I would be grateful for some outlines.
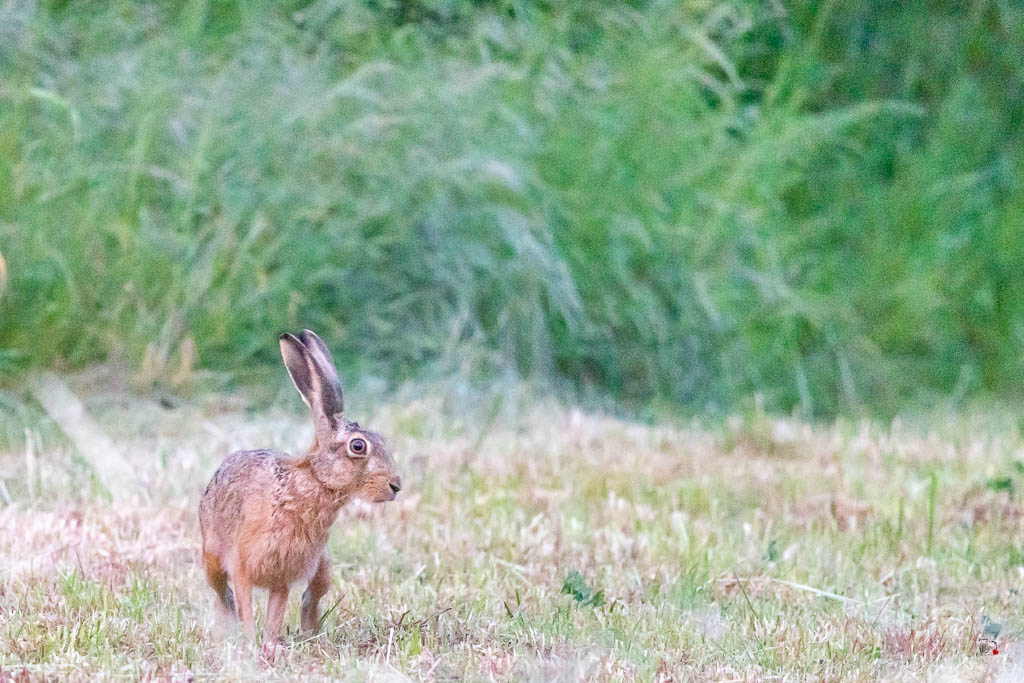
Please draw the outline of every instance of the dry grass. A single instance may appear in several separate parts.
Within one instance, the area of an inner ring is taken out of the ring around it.
[[[1017,425],[957,417],[932,430],[850,423],[820,427],[757,416],[708,427],[653,428],[546,406],[477,429],[475,421],[450,419],[431,401],[403,401],[368,420],[391,435],[408,486],[397,504],[377,507],[354,503],[342,513],[332,536],[333,579],[323,634],[309,640],[296,635],[297,597],[293,593],[287,646],[269,663],[215,617],[213,595],[202,581],[194,509],[200,489],[225,452],[243,446],[299,447],[311,431],[301,417],[278,411],[251,414],[215,403],[171,409],[130,403],[117,392],[87,394],[89,410],[131,460],[137,480],[111,496],[78,458],[40,422],[0,454],[0,477],[12,502],[0,510],[0,678],[136,678],[520,680],[1013,680],[1024,672],[1018,646],[1024,611],[1019,499],[1024,446]],[[1002,624],[997,655],[979,655],[983,615]],[[574,594],[562,590],[574,570],[583,576]]]

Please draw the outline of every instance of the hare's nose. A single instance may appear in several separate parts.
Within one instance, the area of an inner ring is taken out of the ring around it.
[[[389,482],[389,485],[392,491],[397,494],[401,489],[401,479],[396,477]]]

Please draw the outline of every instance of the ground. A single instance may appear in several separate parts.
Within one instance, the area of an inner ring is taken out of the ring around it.
[[[330,543],[333,582],[320,635],[310,638],[297,634],[298,589],[291,594],[285,645],[268,658],[218,618],[198,560],[199,536],[195,510],[200,491],[226,452],[245,447],[300,448],[311,432],[307,419],[284,408],[252,411],[213,399],[163,406],[111,390],[83,395],[90,414],[131,466],[116,476],[90,470],[87,445],[75,444],[24,418],[7,418],[8,445],[0,457],[0,679],[199,679],[630,680],[1017,680],[1024,675],[1024,657],[1016,642],[1024,631],[1020,489],[1024,487],[1022,426],[1011,419],[957,415],[910,424],[849,421],[818,425],[760,415],[652,427],[545,403],[511,411],[482,408],[461,418],[441,401],[406,398],[351,416],[389,435],[406,484],[397,502],[378,506],[356,503],[342,511]]]

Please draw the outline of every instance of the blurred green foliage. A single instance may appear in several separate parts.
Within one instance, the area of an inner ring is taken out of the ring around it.
[[[696,410],[724,409],[756,391],[771,408],[821,416],[860,410],[891,412],[906,401],[961,400],[982,393],[1019,397],[1024,369],[1024,6],[1010,0],[917,3],[723,0],[602,2],[521,0],[118,1],[90,3],[13,1],[0,5],[0,250],[10,272],[0,299],[0,371],[35,366],[79,366],[114,356],[157,377],[192,364],[236,372],[277,362],[274,333],[311,326],[328,338],[342,367],[399,379],[427,370],[486,377],[498,372],[543,378],[641,405],[656,399]]]

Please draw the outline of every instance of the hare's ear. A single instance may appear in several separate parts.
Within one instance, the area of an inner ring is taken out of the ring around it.
[[[305,403],[312,409],[313,405],[313,381],[310,364],[307,360],[307,350],[300,340],[290,333],[284,333],[279,339],[280,348],[283,360],[291,380]]]
[[[314,367],[314,374],[319,376],[322,394],[322,404],[325,414],[330,416],[343,414],[343,394],[339,376],[330,351],[321,338],[311,330],[306,329],[298,335],[307,350]]]
[[[329,371],[325,371],[315,356],[322,355],[322,351],[314,351],[302,341],[293,335],[286,333],[280,337],[280,346],[284,363],[293,382],[303,399],[310,408],[318,425],[323,424],[333,427],[342,410],[341,390],[332,364]]]

